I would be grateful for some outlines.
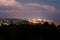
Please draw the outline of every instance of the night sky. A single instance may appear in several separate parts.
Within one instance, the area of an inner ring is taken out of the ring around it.
[[[60,22],[60,0],[0,0],[0,18],[13,18],[26,19],[32,18],[33,20],[33,18],[38,19],[38,18],[42,19],[46,19]]]

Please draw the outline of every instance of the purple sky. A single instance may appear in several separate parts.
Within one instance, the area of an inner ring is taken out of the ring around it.
[[[39,19],[37,18],[45,19],[52,20],[60,22],[60,0],[0,0],[0,18],[17,18],[22,19],[20,18],[24,19],[33,18]]]

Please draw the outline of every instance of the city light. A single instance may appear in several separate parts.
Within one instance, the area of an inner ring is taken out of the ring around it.
[[[42,19],[37,19],[38,21],[42,21]]]
[[[38,22],[31,22],[34,23],[40,23]]]
[[[45,19],[42,21],[47,22],[47,20]]]

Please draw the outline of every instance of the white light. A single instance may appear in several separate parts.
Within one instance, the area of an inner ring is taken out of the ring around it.
[[[42,21],[42,19],[37,19],[38,21]]]
[[[43,21],[45,22],[48,21],[44,19]]]
[[[36,21],[36,19],[33,19],[33,21]]]

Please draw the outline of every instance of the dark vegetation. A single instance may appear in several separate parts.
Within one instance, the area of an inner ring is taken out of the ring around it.
[[[55,23],[51,23],[51,25],[47,23],[49,22],[44,22],[44,24],[38,23],[39,24],[28,23],[30,22],[27,23],[26,21],[22,21],[25,23],[22,23],[12,24],[12,21],[11,24],[7,26],[8,25],[3,25],[3,23],[1,27],[0,25],[0,40],[60,40],[60,25],[57,26],[57,27],[53,24]]]

